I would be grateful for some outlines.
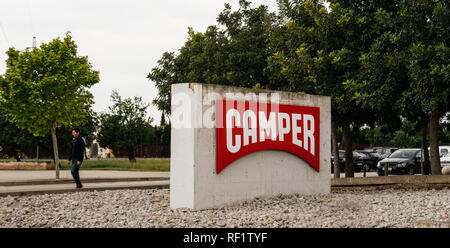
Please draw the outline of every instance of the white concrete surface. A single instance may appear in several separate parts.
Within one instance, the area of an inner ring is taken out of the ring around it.
[[[174,84],[172,88],[172,122],[178,125],[172,125],[170,191],[170,208],[179,208],[202,209],[216,207],[258,197],[267,197],[279,194],[326,194],[330,192],[330,158],[331,144],[330,137],[331,105],[329,97],[273,91],[247,89],[243,88],[201,84]],[[209,120],[215,116],[215,99],[224,99],[228,92],[227,100],[248,100],[253,101],[263,95],[268,96],[266,102],[270,103],[272,94],[278,94],[280,104],[320,107],[320,172],[315,171],[312,167],[303,160],[287,152],[271,150],[262,151],[250,154],[237,160],[220,173],[216,175],[216,128]],[[185,111],[190,109],[190,116],[180,116],[180,108]],[[182,97],[173,95],[183,93]]]

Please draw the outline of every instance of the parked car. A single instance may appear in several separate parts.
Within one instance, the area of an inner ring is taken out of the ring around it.
[[[363,153],[358,152],[354,151],[353,152],[353,171],[358,172],[363,171],[364,166],[366,163],[370,158],[366,155]]]
[[[442,145],[438,147],[439,152],[439,156],[442,157],[448,156],[446,155],[449,154],[450,150],[450,146],[447,145],[443,146]],[[430,152],[430,147],[428,147],[428,151]]]
[[[383,159],[377,163],[377,172],[379,176],[385,175],[384,170],[386,163],[388,167],[388,174],[413,174],[420,173],[420,166],[422,154],[422,149],[412,148],[414,149],[400,149],[391,154],[388,158]]]
[[[338,151],[339,155],[339,163],[340,171],[342,172],[344,171],[345,163],[345,151],[341,150]],[[331,158],[331,173],[334,173],[334,156],[332,153]]]
[[[448,155],[450,151],[450,146],[439,146],[439,153],[440,157],[444,157]]]
[[[447,153],[446,155],[440,158],[440,161],[441,167],[448,166],[450,166],[450,153]]]
[[[366,155],[366,158],[363,159],[363,166],[367,167],[366,168],[366,171],[370,171],[371,170],[376,171],[378,162],[381,160],[381,157],[376,151],[372,150],[357,150],[357,152],[362,154]]]
[[[365,163],[366,162],[363,162],[369,158],[364,154],[353,151],[353,160],[352,164],[353,168],[353,171],[357,172],[363,170],[363,167]],[[339,161],[340,171],[343,172],[345,171],[345,151],[343,150],[339,150]],[[334,173],[334,157],[332,154],[331,159],[331,173]]]

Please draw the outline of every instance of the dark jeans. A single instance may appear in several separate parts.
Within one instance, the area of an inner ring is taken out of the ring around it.
[[[75,181],[77,188],[81,188],[82,186],[79,174],[79,169],[81,165],[81,162],[80,165],[77,165],[77,161],[80,161],[76,159],[73,159],[72,162],[72,166],[71,173]]]

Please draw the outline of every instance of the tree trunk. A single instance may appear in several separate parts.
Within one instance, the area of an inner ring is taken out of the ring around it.
[[[345,148],[345,177],[354,177],[353,168],[353,164],[352,145],[351,137],[350,124],[346,123],[343,128],[343,137]]]
[[[340,178],[340,173],[339,158],[339,154],[337,145],[336,130],[336,126],[333,120],[331,122],[332,148],[334,159],[333,164],[334,162],[334,178]]]
[[[438,136],[437,135],[439,124],[439,112],[435,110],[434,109],[430,117],[430,155],[431,159],[430,160],[431,174],[434,175],[442,175],[441,170],[439,152]]]
[[[55,122],[53,122],[51,128],[51,132],[53,144],[53,148],[55,167],[56,173],[56,177],[57,181],[60,177],[59,176],[59,158],[57,140],[56,133],[56,129],[57,123]]]
[[[135,150],[134,147],[128,147],[127,150],[128,148],[128,153],[129,161],[134,163],[135,162],[136,162],[135,154]]]
[[[424,161],[425,171],[426,175],[427,175],[431,174],[430,159],[428,147],[428,146],[427,144],[426,150],[424,154]],[[427,143],[428,145],[428,142]]]
[[[423,175],[427,175],[430,174],[430,163],[428,149],[427,134],[428,128],[428,120],[425,120],[423,125],[422,134],[422,143],[423,161],[421,161],[421,172]]]

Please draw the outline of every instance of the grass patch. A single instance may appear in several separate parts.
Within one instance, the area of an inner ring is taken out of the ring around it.
[[[83,161],[80,170],[104,170],[127,171],[170,171],[170,158],[138,158],[136,163],[132,163],[127,159],[97,159],[93,160],[89,159]],[[63,159],[61,162],[63,169],[71,169],[71,165],[67,165],[67,160]],[[55,169],[54,165],[52,162],[51,170]]]

